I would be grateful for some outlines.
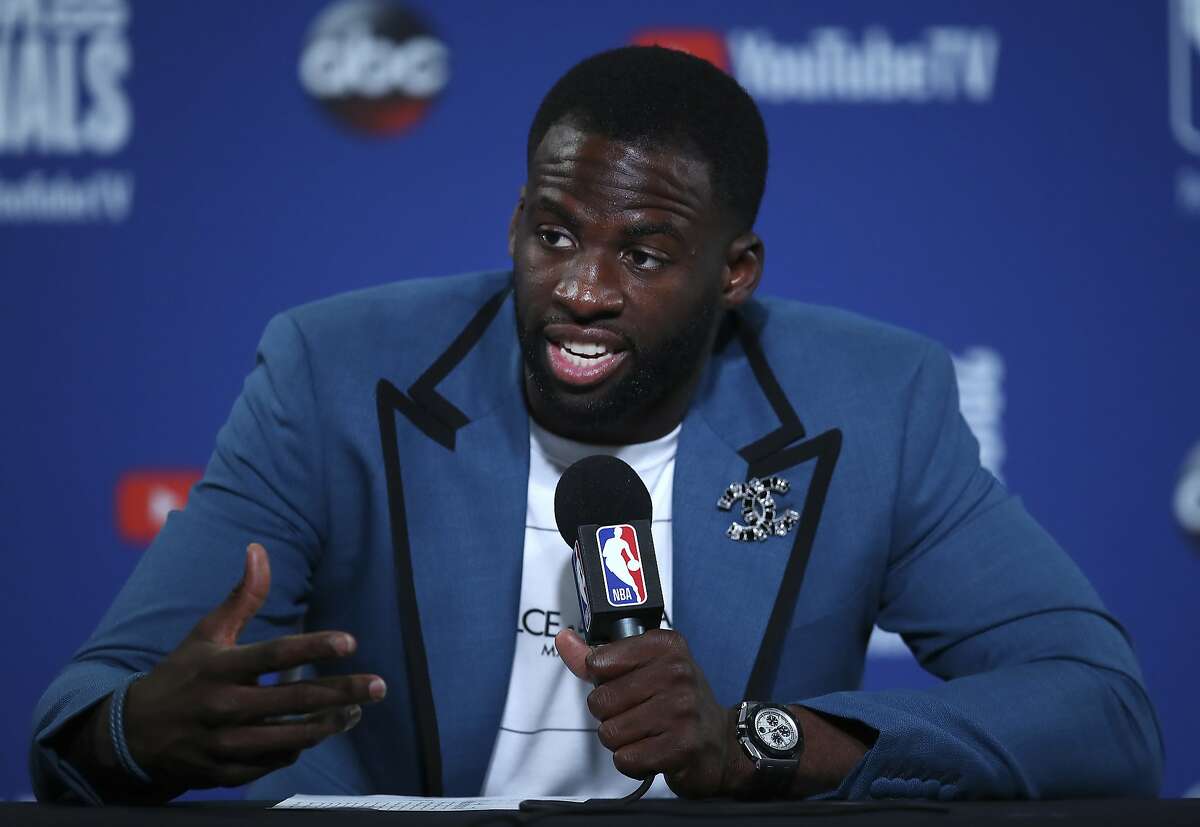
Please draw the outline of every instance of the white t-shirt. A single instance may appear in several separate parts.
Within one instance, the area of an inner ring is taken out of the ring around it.
[[[597,446],[574,442],[548,432],[530,421],[530,467],[522,578],[513,667],[500,728],[480,795],[529,797],[552,796],[620,797],[633,791],[639,783],[615,770],[611,752],[601,744],[596,733],[598,723],[587,708],[586,699],[593,686],[571,674],[559,658],[552,639],[561,628],[579,628],[579,609],[571,563],[572,550],[564,543],[555,524],[553,502],[555,489],[562,472],[577,460],[596,453],[616,456],[632,466],[647,486],[653,502],[652,534],[668,620],[672,604],[671,498],[679,428],[654,442],[623,446]],[[647,796],[673,796],[660,775]]]

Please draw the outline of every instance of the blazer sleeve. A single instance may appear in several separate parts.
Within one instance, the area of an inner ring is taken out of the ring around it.
[[[911,384],[894,515],[893,532],[877,625],[902,636],[922,666],[946,682],[922,691],[841,692],[798,702],[816,710],[863,722],[878,731],[877,741],[832,796],[846,798],[1053,798],[1087,796],[1151,797],[1159,793],[1163,756],[1160,730],[1128,637],[1071,559],[979,462],[978,445],[960,413],[953,364],[944,349],[930,344]]]
[[[34,711],[30,766],[35,795],[42,801],[78,800],[102,803],[89,782],[53,749],[53,737],[68,721],[102,701],[132,672],[149,670],[179,644],[199,619],[222,601],[242,576],[246,545],[255,540],[267,548],[271,571],[271,590],[262,611],[246,625],[239,642],[255,642],[300,629],[327,520],[317,405],[306,346],[301,330],[288,315],[280,315],[269,323],[260,341],[255,365],[217,440],[204,476],[191,492],[186,508],[171,515],[90,637],[40,698]]]

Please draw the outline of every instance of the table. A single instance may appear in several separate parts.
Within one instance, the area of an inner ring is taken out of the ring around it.
[[[1176,825],[1200,825],[1200,800],[1092,800],[1021,802],[969,802],[945,804],[899,801],[863,802],[805,802],[761,804],[724,801],[643,801],[617,811],[611,807],[595,812],[528,812],[388,813],[363,810],[310,811],[268,809],[275,802],[190,802],[157,807],[91,807],[0,802],[0,825],[28,825],[32,827],[83,827],[87,825],[130,825],[134,827],[238,827],[242,825],[325,827],[348,825],[441,825],[459,827],[470,825],[513,825],[615,827],[701,823],[708,825],[768,825],[801,824],[805,827],[878,827],[980,827],[1011,827],[1047,823],[1062,827],[1097,824],[1172,827]]]

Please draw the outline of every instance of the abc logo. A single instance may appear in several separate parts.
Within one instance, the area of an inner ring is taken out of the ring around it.
[[[338,120],[359,131],[376,135],[396,134],[408,130],[424,117],[433,99],[445,88],[449,78],[449,50],[413,12],[390,0],[344,0],[328,8],[311,26],[300,61],[299,72],[302,88]]]

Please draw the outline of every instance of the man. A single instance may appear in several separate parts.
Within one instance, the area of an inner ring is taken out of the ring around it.
[[[254,782],[255,799],[306,793],[617,795],[658,772],[678,796],[994,797],[1157,794],[1162,756],[1156,722],[1125,635],[1068,558],[979,464],[977,446],[958,412],[952,367],[944,350],[915,335],[833,310],[754,298],[765,250],[752,228],[765,181],[767,140],[755,105],[733,80],[704,62],[670,50],[629,48],[591,57],[565,75],[544,99],[530,130],[527,180],[509,225],[513,272],[405,282],[327,300],[280,315],[267,328],[252,372],[185,511],[174,513],[101,624],[37,705],[31,763],[41,799],[163,801],[191,788]],[[596,451],[626,457],[646,481],[655,505],[655,536],[671,627],[591,649],[569,628],[570,565],[547,508],[557,476],[571,460]],[[866,641],[874,623],[903,634],[921,663],[947,682],[927,691],[858,692]],[[736,542],[717,500],[731,483],[775,477],[774,497],[798,516],[762,542]],[[258,686],[260,674],[307,667],[305,681]]]

